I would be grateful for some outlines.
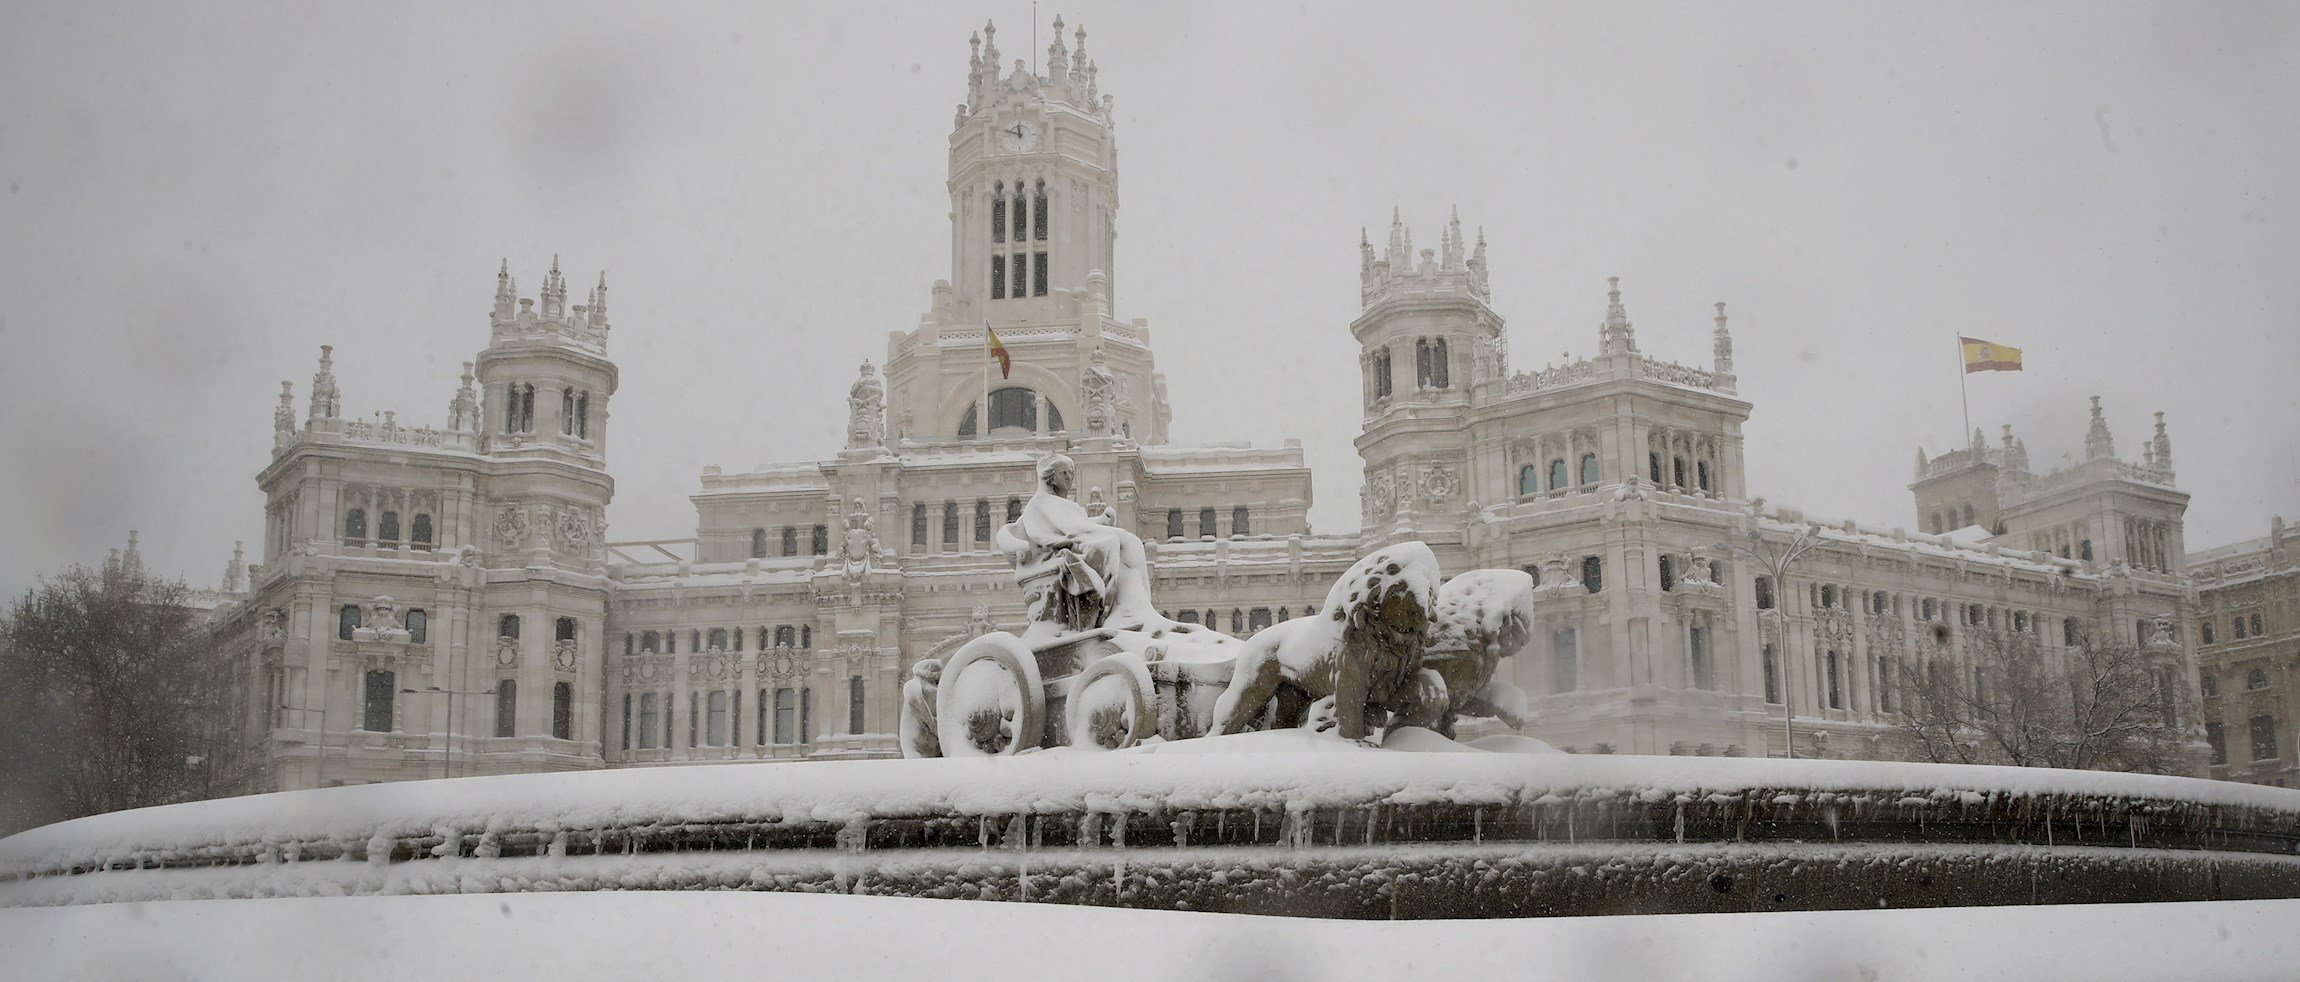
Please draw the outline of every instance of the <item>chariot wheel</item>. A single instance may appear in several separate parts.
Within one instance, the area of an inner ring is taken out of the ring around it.
[[[971,640],[945,663],[936,699],[936,731],[944,757],[1010,756],[1037,746],[1042,736],[1045,698],[1036,658],[1029,648],[1011,633],[995,632]]]
[[[1066,730],[1070,746],[1087,750],[1116,750],[1134,746],[1157,731],[1158,713],[1154,686],[1146,664],[1138,653],[1117,652],[1097,660],[1073,679],[1066,701]]]

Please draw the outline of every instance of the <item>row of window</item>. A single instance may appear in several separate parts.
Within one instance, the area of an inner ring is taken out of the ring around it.
[[[1026,187],[1018,181],[1011,190],[1002,180],[993,186],[991,233],[993,247],[990,270],[991,299],[999,299],[1047,296],[1049,257],[1046,247],[1050,212],[1043,178]]]
[[[1657,486],[1681,490],[1692,487],[1702,492],[1712,492],[1712,468],[1707,460],[1697,459],[1693,461],[1692,482],[1688,483],[1687,459],[1682,456],[1673,456],[1668,460],[1669,468],[1665,472],[1662,454],[1657,451],[1649,453],[1649,479]]]
[[[1971,627],[2005,628],[2016,633],[2036,633],[2047,627],[2044,615],[2023,610],[2004,611],[2000,608],[1928,597],[1916,599],[1916,613],[1919,620],[1937,622],[1953,621]],[[1904,612],[1904,596],[1886,591],[1840,588],[1833,584],[1809,584],[1809,603],[1813,609],[1860,609],[1869,614],[1899,616]],[[1772,609],[1778,604],[1771,576],[1754,576],[1755,603],[1758,609]],[[2083,633],[2078,618],[2070,617],[2062,620],[2063,643],[2072,646],[2079,644]],[[2143,621],[2143,639],[2148,630]]]
[[[364,508],[354,507],[346,510],[343,525],[343,539],[348,543],[361,544],[368,540],[368,514]],[[418,512],[409,524],[407,543],[416,549],[430,549],[434,543],[433,520],[431,514]],[[379,544],[396,544],[401,542],[401,521],[399,513],[393,510],[383,510],[377,518],[375,540]]]
[[[2275,760],[2281,757],[2276,718],[2273,714],[2251,716],[2249,723],[2251,742],[2251,761]],[[2226,765],[2229,761],[2223,724],[2209,721],[2205,728],[2213,765]]]
[[[402,615],[401,626],[410,633],[409,643],[422,644],[427,642],[428,613],[420,608],[411,608]],[[362,626],[363,608],[355,603],[340,606],[337,638],[341,640],[353,640],[355,630]],[[498,637],[515,639],[520,637],[520,614],[501,614],[498,619]],[[576,618],[560,617],[555,620],[554,641],[575,641],[577,628]]]
[[[799,555],[800,529],[793,526],[782,526],[779,535],[780,555],[786,557]],[[827,555],[829,550],[829,531],[827,525],[814,525],[808,535],[809,555]],[[750,547],[750,558],[768,558],[770,529],[756,526],[751,532]]]
[[[1064,418],[1053,401],[1044,399],[1034,390],[1026,386],[1012,385],[993,390],[989,395],[991,434],[1002,430],[1040,433],[1038,424],[1039,408],[1043,404],[1046,417],[1045,432],[1056,433],[1065,431]],[[961,421],[957,435],[961,439],[975,438],[978,429],[980,404],[969,405]]]
[[[813,729],[811,687],[758,689],[754,707],[756,745],[785,745],[811,742]],[[686,748],[736,746],[743,718],[743,689],[690,692],[686,715]],[[622,704],[621,745],[622,751],[674,748],[673,693],[664,692],[625,693]],[[867,691],[863,676],[851,676],[848,681],[848,734],[863,734],[866,723]]]
[[[363,681],[363,699],[361,729],[371,732],[391,732],[394,728],[395,698],[398,693],[396,672],[388,670],[372,670],[365,673]],[[493,737],[506,738],[517,736],[517,684],[514,679],[500,679],[492,691],[496,698]],[[555,739],[572,739],[573,695],[572,682],[554,682],[550,734]]]
[[[1291,619],[1290,607],[1279,607],[1274,611],[1266,606],[1251,609],[1233,608],[1228,613],[1228,633],[1242,637],[1269,627],[1276,622],[1282,622]],[[1167,616],[1181,623],[1198,624],[1220,629],[1220,612],[1212,609],[1202,610],[1185,610]]]
[[[676,654],[679,650],[679,633],[677,629],[626,632],[624,652],[626,657],[639,653],[653,654],[657,653]],[[700,652],[710,648],[739,652],[745,650],[745,630],[740,626],[731,628],[688,629],[689,651]],[[812,625],[784,625],[772,627],[758,626],[749,636],[763,649],[769,647],[768,639],[772,637],[772,647],[812,649]]]
[[[1415,339],[1416,389],[1450,389],[1450,360],[1448,339],[1441,337],[1425,337]],[[1389,396],[1393,390],[1393,372],[1390,349],[1385,346],[1371,351],[1371,363],[1373,398],[1380,399]]]
[[[2260,613],[2253,613],[2248,616],[2239,614],[2232,617],[2232,641],[2265,636],[2263,617]],[[2201,635],[2200,640],[2202,644],[2214,644],[2216,639],[2215,622],[2208,619],[2200,624]]]
[[[536,388],[531,382],[507,386],[504,418],[504,432],[509,435],[535,432],[535,402]],[[568,387],[562,389],[561,434],[588,440],[589,392]]]
[[[1218,525],[1218,510],[1212,507],[1202,507],[1196,512],[1196,535],[1201,538],[1218,538],[1223,534]],[[1250,510],[1246,505],[1231,507],[1229,536],[1250,536],[1252,527]],[[1185,509],[1175,508],[1167,510],[1165,526],[1165,537],[1171,541],[1186,538]]]
[[[2267,690],[2272,684],[2265,668],[2255,667],[2248,670],[2246,674],[2246,690],[2251,691]],[[2208,671],[2201,676],[2200,683],[2202,693],[2206,698],[2215,697],[2219,694],[2217,676]]]
[[[1584,452],[1579,461],[1578,482],[1570,482],[1566,459],[1561,457],[1550,459],[1547,470],[1547,491],[1565,490],[1570,487],[1591,487],[1599,483],[1599,468],[1597,454]],[[1518,495],[1530,495],[1542,492],[1541,471],[1532,464],[1521,465],[1518,477]]]
[[[1603,592],[1603,562],[1600,556],[1586,556],[1581,559],[1579,570],[1579,581],[1588,593]],[[1535,586],[1541,586],[1542,574],[1539,565],[1527,565],[1522,568],[1532,579]]]

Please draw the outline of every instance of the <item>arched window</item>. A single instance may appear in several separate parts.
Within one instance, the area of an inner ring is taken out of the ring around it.
[[[928,544],[928,523],[925,503],[914,503],[911,519],[910,534],[910,544],[915,549],[924,549]]]
[[[588,439],[588,391],[578,393],[575,406],[575,431],[574,435],[580,439]]]
[[[2217,677],[2208,672],[2202,674],[2200,678],[2200,690],[2202,695],[2208,698],[2217,697],[2218,693]]]
[[[1772,577],[1760,574],[1753,579],[1754,587],[1755,604],[1758,609],[1772,609],[1775,605],[1775,598]]]
[[[991,234],[993,243],[1002,244],[1006,242],[1007,234],[1007,196],[1006,187],[1003,181],[994,183],[991,202]],[[999,289],[1000,284],[994,280],[994,298],[1004,296]]]
[[[1007,499],[1005,511],[1005,522],[1010,523],[1018,521],[1022,516],[1023,502],[1019,496],[1011,496]]]
[[[409,640],[411,644],[427,644],[428,624],[428,614],[422,609],[410,609],[404,620],[405,627],[409,634]]]
[[[2235,640],[2243,640],[2248,637],[2245,620],[2240,614],[2233,620],[2233,636]]]
[[[1929,520],[1929,529],[1932,534],[1938,535],[1945,531],[1942,516],[1938,510],[1931,513]]]
[[[391,543],[399,541],[400,526],[398,513],[387,510],[380,513],[378,524],[378,542]]]
[[[989,542],[991,538],[991,512],[987,499],[976,499],[974,510],[974,542],[979,545]]]
[[[2264,636],[2262,617],[2259,613],[2255,613],[2250,616],[2250,629],[2253,636],[2257,637]]]
[[[344,522],[344,540],[356,542],[364,540],[367,534],[366,513],[362,508],[352,508],[346,512]]]
[[[516,682],[512,679],[500,679],[495,690],[496,702],[494,736],[500,738],[511,737],[516,734]]]
[[[641,633],[640,650],[644,653],[656,653],[661,651],[661,635],[659,631],[650,630]]]
[[[767,531],[764,527],[753,528],[751,535],[750,558],[766,558],[768,540]]]
[[[1975,519],[1975,512],[1973,508],[1970,504],[1964,505],[1962,514],[1963,520],[1961,527],[1968,527],[1976,524]]]
[[[1392,394],[1394,385],[1393,380],[1393,371],[1389,348],[1384,347],[1373,350],[1374,397],[1379,400]]]
[[[812,555],[828,555],[828,531],[826,525],[816,525],[812,527],[810,543]]]
[[[572,387],[563,388],[562,395],[561,420],[561,430],[563,435],[573,436],[575,427],[575,393]]]
[[[1250,516],[1248,506],[1233,506],[1232,515],[1232,526],[1231,533],[1233,537],[1242,537],[1250,534]]]
[[[1179,623],[1192,624],[1194,625],[1199,623],[1199,615],[1197,611],[1193,610],[1184,610],[1175,618]]]
[[[344,604],[339,610],[339,622],[337,635],[339,640],[352,640],[354,631],[361,626],[361,608],[355,604]]]
[[[1820,595],[1821,599],[1820,606],[1825,607],[1837,607],[1837,588],[1833,585],[1822,585]]]
[[[1584,453],[1581,457],[1579,463],[1579,483],[1583,485],[1595,485],[1600,481],[1598,458],[1595,453]]]
[[[1048,213],[1045,181],[1041,179],[1034,182],[1032,201],[1032,239],[1041,242],[1048,240]]]
[[[1681,488],[1686,485],[1686,474],[1685,461],[1683,457],[1672,457],[1672,486]]]
[[[2215,634],[2214,625],[2208,621],[2200,624],[2201,638],[2201,642],[2207,645],[2215,643]]]
[[[520,432],[534,432],[534,411],[535,387],[531,384],[526,384],[520,387]]]
[[[727,649],[729,645],[728,632],[722,628],[713,628],[707,636],[708,647],[723,649]]]
[[[1200,509],[1198,517],[1198,533],[1201,538],[1210,538],[1218,536],[1218,529],[1215,509],[1209,507]]]
[[[1020,387],[1009,387],[995,390],[990,395],[991,417],[991,432],[995,433],[1002,429],[1012,428],[1035,432],[1037,426],[1037,396],[1031,389]]]
[[[411,541],[418,547],[430,547],[434,542],[432,517],[426,513],[417,513],[412,522]]]
[[[1709,466],[1706,461],[1696,461],[1697,484],[1699,489],[1706,492],[1711,490],[1711,482]]]
[[[1518,494],[1523,495],[1536,494],[1539,490],[1537,468],[1531,464],[1526,464],[1520,468],[1518,480]]]
[[[553,696],[552,723],[551,736],[556,739],[566,740],[571,739],[572,721],[572,685],[564,680],[554,683]]]
[[[366,671],[364,678],[363,697],[362,729],[371,732],[389,732],[393,730],[393,710],[397,687],[395,673],[387,670]]]
[[[1549,490],[1562,490],[1567,484],[1568,472],[1566,462],[1563,458],[1555,458],[1549,462]]]
[[[2089,539],[2081,540],[2079,552],[2079,559],[2088,562],[2094,560],[2092,544]]]
[[[1676,577],[1673,557],[1668,555],[1660,555],[1657,562],[1660,589],[1665,592],[1672,591],[1676,583]]]
[[[1184,512],[1180,509],[1168,509],[1166,520],[1166,538],[1171,540],[1183,538],[1184,534]]]
[[[1249,631],[1257,632],[1271,626],[1273,622],[1272,611],[1266,607],[1256,607],[1249,612],[1247,626]]]
[[[778,647],[795,647],[796,629],[789,625],[780,625],[775,628],[774,641]]]
[[[1663,473],[1661,455],[1657,452],[1651,452],[1649,456],[1649,476],[1652,483],[1658,486],[1663,483]]]
[[[515,614],[501,614],[498,620],[498,637],[516,638],[520,637],[520,616]]]
[[[1588,593],[1600,593],[1603,587],[1602,566],[1602,558],[1597,556],[1587,556],[1582,560],[1581,581]]]

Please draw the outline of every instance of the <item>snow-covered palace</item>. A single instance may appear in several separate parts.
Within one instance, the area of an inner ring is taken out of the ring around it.
[[[1896,758],[1894,663],[1965,658],[1975,626],[2034,633],[2050,648],[2095,632],[2162,651],[2168,684],[2196,684],[2178,491],[2161,417],[2137,464],[2118,459],[2096,402],[2081,463],[2040,475],[2010,433],[1916,461],[1914,528],[1819,525],[1819,545],[1777,572],[1754,558],[1815,525],[1751,497],[1742,444],[1752,404],[1738,395],[1722,303],[1707,364],[1668,363],[1642,351],[1616,284],[1586,359],[1538,372],[1512,371],[1483,244],[1449,221],[1435,249],[1418,249],[1394,218],[1384,247],[1361,245],[1362,313],[1348,326],[1361,347],[1362,530],[1316,534],[1306,522],[1312,483],[1298,440],[1273,449],[1169,445],[1170,410],[1145,323],[1115,314],[1117,159],[1111,112],[1080,30],[1047,46],[1042,74],[1002,57],[986,26],[948,142],[952,263],[915,330],[891,338],[881,373],[866,361],[849,391],[850,423],[834,458],[743,473],[702,472],[692,541],[608,543],[610,400],[618,390],[604,277],[573,305],[556,261],[532,298],[499,272],[487,344],[466,367],[442,426],[345,417],[325,347],[303,412],[283,385],[272,461],[257,477],[268,503],[260,566],[232,566],[221,627],[240,656],[240,790],[256,791],[444,776],[739,760],[783,761],[892,755],[905,668],[1021,616],[1021,597],[993,535],[1035,487],[1034,458],[1056,450],[1076,460],[1078,497],[1149,546],[1155,602],[1171,616],[1245,635],[1307,611],[1364,551],[1408,538],[1429,542],[1444,569],[1527,568],[1540,578],[1536,639],[1503,667],[1529,695],[1526,732],[1576,753],[1775,755]],[[988,326],[1012,355],[1012,377],[983,391]]]

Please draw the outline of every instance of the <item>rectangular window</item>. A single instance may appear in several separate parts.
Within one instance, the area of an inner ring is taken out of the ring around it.
[[[829,550],[827,525],[815,525],[811,531],[811,554],[817,556],[827,555]]]
[[[1181,509],[1171,509],[1167,511],[1166,528],[1166,538],[1171,539],[1181,539],[1184,535],[1184,517]]]
[[[337,635],[338,639],[348,641],[353,640],[355,630],[361,626],[361,612],[359,606],[352,604],[345,604],[339,610],[339,619]]]
[[[504,614],[499,616],[498,627],[498,637],[520,638],[520,617],[515,614]]]
[[[1251,631],[1257,632],[1271,626],[1273,622],[1271,609],[1264,607],[1256,607],[1249,612],[1247,628]]]
[[[796,714],[796,692],[789,688],[777,688],[774,693],[773,728],[773,743],[778,744],[790,744],[796,742],[795,737],[797,723]]]
[[[1045,296],[1048,291],[1048,253],[1040,251],[1032,254],[1032,296]],[[1043,224],[1043,214],[1039,219]]]
[[[554,684],[552,720],[552,738],[564,740],[571,739],[572,721],[572,683],[561,681]]]
[[[687,717],[688,724],[687,745],[690,749],[700,745],[701,693],[691,691]]]
[[[848,732],[853,735],[865,733],[866,698],[864,677],[852,676],[849,681]]]
[[[516,733],[516,682],[510,679],[499,680],[496,690],[496,706],[494,736],[500,738],[513,737]]]
[[[632,710],[632,697],[631,693],[625,693],[622,698],[620,725],[620,749],[624,752],[630,751],[632,746],[632,729],[633,725]]]
[[[1835,710],[1843,709],[1842,685],[1839,654],[1833,650],[1826,653],[1826,672],[1828,708]]]
[[[1666,555],[1658,556],[1659,588],[1665,592],[1673,591],[1676,581],[1673,557]]]
[[[2211,754],[2210,761],[2212,765],[2221,766],[2228,763],[2224,728],[2221,723],[2206,723],[2206,736]]]
[[[1026,263],[1026,253],[1016,253],[1011,260],[1012,282],[1011,297],[1018,299],[1023,298],[1027,295],[1028,285],[1028,271]]]
[[[942,546],[945,551],[956,551],[960,542],[959,508],[955,501],[944,502],[942,529]]]
[[[979,545],[988,543],[991,538],[991,514],[988,501],[984,499],[978,499],[975,504],[974,515],[974,542]]]
[[[2253,760],[2269,760],[2279,758],[2278,736],[2276,728],[2276,718],[2272,715],[2259,715],[2251,718],[2250,724]]]
[[[1590,556],[1582,560],[1581,581],[1587,592],[1594,594],[1603,591],[1603,574],[1602,557]]]
[[[780,529],[780,537],[782,550],[781,554],[786,557],[797,555],[797,528],[789,526],[785,526]]]
[[[1578,644],[1577,629],[1568,628],[1556,631],[1553,635],[1553,678],[1552,693],[1572,692],[1578,688]]]
[[[728,745],[728,693],[724,691],[711,691],[708,697],[708,720],[706,730],[706,744],[715,747]]]
[[[1203,538],[1212,538],[1218,535],[1216,512],[1213,508],[1202,508],[1198,516],[1198,534]]]
[[[754,744],[759,745],[768,744],[768,726],[770,697],[769,690],[763,688],[758,691],[754,711],[756,716]]]
[[[1242,537],[1250,534],[1250,516],[1248,506],[1233,506],[1232,515],[1232,536],[1237,537]]]
[[[1767,704],[1779,704],[1783,702],[1780,689],[1780,672],[1774,645],[1767,644],[1762,648],[1764,684],[1764,699]]]
[[[371,732],[390,732],[393,728],[393,705],[396,693],[396,677],[393,671],[370,671],[365,674],[364,683],[362,729]]]
[[[661,724],[657,692],[641,693],[638,720],[638,748],[642,750],[655,749],[661,732]]]
[[[405,625],[410,635],[409,640],[411,644],[427,644],[428,624],[428,614],[422,609],[411,609],[405,619]]]
[[[910,539],[913,549],[924,549],[928,543],[928,523],[925,503],[914,503],[911,519]]]
[[[811,717],[811,688],[803,687],[799,690],[799,724],[798,741],[804,743],[812,740],[813,729]]]
[[[1695,688],[1705,690],[1714,689],[1713,671],[1709,657],[1706,627],[1693,625],[1688,631],[1689,655],[1692,672],[1692,680]]]

